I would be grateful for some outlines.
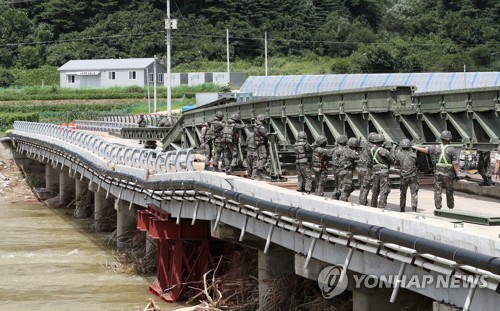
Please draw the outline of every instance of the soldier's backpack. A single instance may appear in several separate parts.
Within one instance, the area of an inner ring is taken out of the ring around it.
[[[228,123],[223,128],[221,134],[221,142],[226,143],[231,143],[233,142],[233,138],[234,124]]]

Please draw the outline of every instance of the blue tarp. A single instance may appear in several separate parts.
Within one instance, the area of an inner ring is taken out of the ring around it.
[[[416,92],[426,92],[451,90],[471,88],[500,86],[500,72],[452,72],[448,73],[397,73],[375,74],[346,74],[312,75],[268,76],[250,76],[241,87],[240,92],[245,93],[252,93],[254,97],[275,96],[283,96],[361,88],[368,87],[397,86],[416,86]]]

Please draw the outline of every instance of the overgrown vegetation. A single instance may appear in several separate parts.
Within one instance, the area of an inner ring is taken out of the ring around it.
[[[61,88],[55,84],[48,86],[43,86],[13,87],[0,89],[0,101],[15,101],[38,100],[81,100],[104,99],[144,99],[148,98],[148,88],[136,86],[103,88],[83,88],[85,89]],[[172,88],[172,98],[193,98],[195,93],[204,92],[218,92],[218,86],[212,83],[207,83],[195,86],[180,86]],[[166,87],[157,87],[157,98],[166,98]],[[150,87],[150,98],[153,98],[153,87]],[[53,68],[54,72],[57,69]]]
[[[178,19],[178,28],[172,34],[172,64],[175,71],[189,70],[210,71],[226,61],[226,29],[229,29],[230,57],[233,71],[242,71],[251,74],[264,74],[264,32],[268,33],[269,72],[283,74],[296,73],[296,69],[279,65],[297,62],[308,63],[309,70],[305,73],[458,71],[465,63],[470,71],[500,70],[500,3],[495,0],[314,0],[308,1],[286,0],[260,0],[248,1],[232,0],[189,1],[173,0],[171,4],[172,18]],[[72,59],[94,59],[161,56],[165,54],[164,30],[165,0],[103,0],[81,1],[46,0],[42,1],[11,1],[3,4],[0,13],[0,67],[23,69],[43,68],[47,65],[58,67]],[[22,78],[21,72],[13,72],[17,85],[41,85],[41,78]],[[47,74],[45,84],[55,83],[59,77]],[[0,86],[13,77],[0,74]],[[318,62],[329,65],[316,67]]]

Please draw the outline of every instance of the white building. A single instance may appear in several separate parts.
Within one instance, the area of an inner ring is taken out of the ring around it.
[[[154,68],[155,62],[154,58],[133,58],[131,59],[108,59],[86,60],[73,60],[69,61],[58,69],[60,73],[60,86],[67,88],[104,88],[116,86],[134,86],[146,87],[148,78],[151,85],[154,80]],[[165,81],[166,68],[157,60],[156,63],[156,70],[157,74],[156,81],[157,85],[164,85]]]

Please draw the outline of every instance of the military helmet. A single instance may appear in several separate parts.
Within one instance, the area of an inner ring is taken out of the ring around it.
[[[349,138],[345,135],[339,135],[337,138],[337,143],[343,145],[345,145],[347,143],[348,139]]]
[[[385,138],[383,134],[377,134],[373,139],[373,143],[383,143],[385,140]]]
[[[370,143],[374,143],[374,141],[373,141],[378,133],[374,132],[370,132],[368,136],[368,140]]]
[[[231,118],[236,121],[240,121],[241,119],[241,118],[240,114],[236,113],[235,113],[231,115]]]
[[[301,132],[298,132],[298,139],[307,139],[307,133],[303,131],[299,131]]]
[[[256,119],[257,119],[257,120],[262,122],[266,120],[266,116],[263,114],[259,114]]]
[[[221,111],[217,111],[215,115],[216,118],[220,120],[224,117],[224,113]]]
[[[400,147],[403,148],[411,148],[412,146],[412,142],[408,139],[404,138],[406,139],[402,139],[400,143]]]
[[[319,136],[318,136],[315,142],[316,142],[316,144],[321,146],[325,146],[327,143],[328,142],[326,137],[322,135],[321,135]]]
[[[441,140],[450,141],[451,141],[452,137],[452,133],[449,131],[443,131],[440,136]]]
[[[357,138],[353,137],[352,137],[348,139],[347,144],[349,147],[358,148],[359,146],[359,140]]]

